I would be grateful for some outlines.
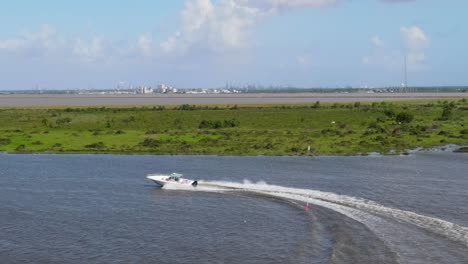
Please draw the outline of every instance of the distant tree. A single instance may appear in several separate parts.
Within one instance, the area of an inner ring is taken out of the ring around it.
[[[384,114],[389,118],[393,118],[395,116],[395,112],[391,109],[386,109],[385,111],[384,109]]]
[[[396,121],[402,123],[409,123],[414,120],[414,115],[408,112],[400,112],[396,117]]]
[[[453,114],[452,109],[454,107],[452,107],[448,105],[446,106],[444,106],[443,111],[440,118],[438,119],[443,120],[449,120],[451,118]]]

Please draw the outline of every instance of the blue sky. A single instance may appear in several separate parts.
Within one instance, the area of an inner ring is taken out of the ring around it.
[[[468,8],[468,2],[463,0],[440,1],[434,0],[215,0],[128,1],[118,0],[47,1],[17,0],[2,4],[0,11],[0,53],[1,89],[31,89],[36,87],[54,89],[87,88],[111,88],[119,85],[151,85],[166,83],[181,87],[221,87],[227,82],[235,84],[287,85],[300,87],[373,86],[396,86],[402,84],[404,60],[407,56],[409,85],[468,85],[468,52],[468,19],[465,13]]]

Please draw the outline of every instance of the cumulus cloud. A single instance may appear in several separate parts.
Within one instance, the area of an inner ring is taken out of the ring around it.
[[[253,31],[258,23],[264,19],[280,13],[306,8],[321,8],[334,7],[346,1],[344,0],[186,0],[184,7],[180,14],[180,28],[173,34],[162,41],[155,41],[151,33],[143,33],[129,45],[120,54],[128,53],[135,54],[135,50],[144,57],[149,57],[159,54],[183,54],[191,50],[208,50],[216,52],[220,52],[248,47],[252,44]],[[70,38],[62,37],[55,28],[49,25],[42,25],[39,30],[22,32],[15,37],[0,40],[0,54],[19,55],[26,57],[37,57],[54,54],[68,55],[88,60],[95,60],[111,54],[114,43],[108,42],[102,37],[82,38],[84,37]],[[423,32],[413,28],[402,28],[401,32],[408,41],[408,45],[412,51],[421,50],[420,45],[426,40]],[[374,46],[383,46],[383,41],[376,35],[372,40]],[[423,60],[424,53],[412,53],[411,57],[415,60]],[[375,0],[382,2],[392,3],[403,2],[409,2],[413,0]]]
[[[415,26],[409,27],[401,27],[400,30],[401,39],[403,42],[405,47],[403,51],[394,47],[392,49],[391,45],[385,45],[384,41],[379,36],[375,36],[370,39],[372,46],[372,53],[361,58],[361,62],[366,65],[371,65],[383,67],[390,69],[400,69],[405,55],[410,70],[418,70],[423,68],[426,61],[426,51],[428,47],[429,39],[423,30],[419,27]]]
[[[215,2],[208,0],[187,0],[185,6],[181,13],[181,29],[164,41],[160,43],[161,50],[166,53],[177,52],[184,52],[195,46],[196,47],[202,46],[211,50],[218,51],[229,49],[246,47],[250,44],[249,37],[255,26],[264,18],[280,12],[297,8],[317,8],[329,6],[336,4],[338,0],[222,0]]]
[[[95,60],[103,57],[104,56],[105,48],[104,39],[101,37],[93,37],[93,38],[89,40],[85,40],[81,38],[78,38],[75,42],[73,48],[73,54],[85,60]]]
[[[39,30],[35,32],[31,32],[27,31],[20,34],[16,37],[3,40],[0,40],[0,53],[15,54],[19,54],[33,56],[41,56],[57,50],[63,46],[65,41],[59,37],[56,31],[52,26],[48,25],[42,25]]]
[[[233,0],[222,0],[216,4],[212,3],[211,0],[192,0],[186,2],[185,6],[181,14],[181,29],[164,41],[160,43],[161,50],[166,53],[179,52],[183,52],[195,46],[202,46],[216,51],[233,48],[240,48],[246,46],[248,41],[248,36],[252,28],[264,14],[259,9],[248,6]]]
[[[400,31],[407,45],[410,49],[419,49],[424,48],[427,46],[428,40],[425,33],[424,33],[422,29],[416,26],[411,26],[413,27],[402,27],[401,26]]]
[[[317,8],[331,6],[337,4],[339,0],[235,0],[240,4],[253,7],[265,9],[276,10],[288,9],[299,8]]]
[[[61,36],[53,26],[49,25],[42,25],[39,30],[34,32],[26,31],[15,37],[2,40],[0,40],[0,54],[11,56],[16,56],[24,58],[53,57],[58,57],[63,56],[68,57],[72,56],[87,60],[94,60],[104,56],[106,48],[104,38],[100,37],[94,37],[88,40],[80,37],[73,40]]]
[[[150,57],[154,52],[152,36],[150,33],[144,33],[138,37],[137,43],[137,47],[139,51],[142,55],[146,57]]]
[[[187,0],[181,14],[181,27],[177,32],[159,44],[159,48],[164,53],[183,53],[194,47],[202,47],[217,51],[236,48],[242,48],[248,46],[251,34],[256,25],[264,18],[280,13],[305,8],[323,8],[336,6],[345,0],[221,0],[217,1],[207,0]],[[412,0],[378,0],[389,3],[408,2]]]
[[[399,30],[406,45],[406,49],[407,59],[409,64],[417,66],[423,64],[426,58],[425,51],[428,45],[429,40],[426,35],[422,29],[416,26],[410,27],[403,27]]]

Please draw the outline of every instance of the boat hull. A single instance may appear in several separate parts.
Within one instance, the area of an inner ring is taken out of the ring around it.
[[[198,184],[198,182],[196,181],[185,179],[183,179],[181,178],[176,181],[172,180],[171,179],[170,177],[162,175],[148,175],[147,178],[157,184],[161,186],[163,186],[167,184],[181,185],[188,186],[196,187]]]

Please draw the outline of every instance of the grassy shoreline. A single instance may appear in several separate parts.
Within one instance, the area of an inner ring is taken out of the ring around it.
[[[220,105],[198,106],[193,105],[141,107],[94,107],[6,108],[0,109],[0,152],[17,153],[146,154],[171,155],[291,155],[365,155],[372,152],[387,154],[398,154],[417,147],[428,148],[450,144],[468,145],[468,104],[466,99],[437,100],[361,103],[344,103],[283,105],[236,105],[226,106]]]

